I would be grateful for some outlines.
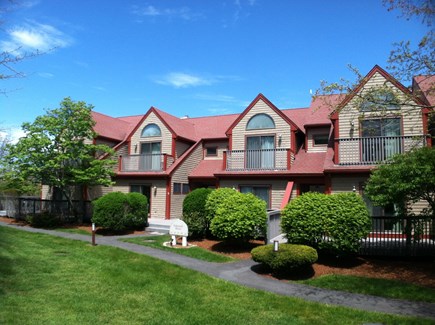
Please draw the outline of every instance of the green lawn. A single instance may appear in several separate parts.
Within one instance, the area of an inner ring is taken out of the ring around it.
[[[371,323],[394,324],[427,324],[434,323],[427,320],[372,313],[308,302],[298,299],[283,297],[269,293],[240,286],[173,265],[153,258],[106,246],[92,246],[87,243],[17,230],[0,226],[0,324],[275,324],[356,324]]]
[[[169,251],[201,260],[212,262],[216,262],[221,263],[234,261],[235,259],[224,255],[215,253],[205,249],[199,247],[181,248],[175,248],[163,246],[163,243],[170,241],[170,235],[158,235],[156,236],[151,236],[123,239],[123,241],[141,245]]]
[[[346,291],[356,293],[366,294],[390,298],[430,302],[435,303],[435,290],[430,288],[415,285],[395,280],[381,279],[342,275],[325,275],[320,277],[308,280],[298,281],[298,282],[318,287],[336,290]]]
[[[89,232],[83,229],[71,228],[66,228],[60,227],[62,228],[56,228],[52,230],[54,230],[62,232],[78,234],[83,235],[87,235],[89,236],[93,235]]]

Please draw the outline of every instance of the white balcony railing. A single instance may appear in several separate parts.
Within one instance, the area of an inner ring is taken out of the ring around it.
[[[226,151],[225,169],[228,171],[242,171],[265,170],[285,170],[289,169],[291,161],[292,161],[294,156],[290,149],[264,149],[262,150],[238,150]]]
[[[157,172],[166,170],[173,162],[173,157],[165,154],[143,154],[141,155],[134,155],[122,156],[120,157],[119,170],[123,172]]]
[[[426,143],[426,137],[423,135],[414,135],[410,136],[390,136],[370,137],[344,138],[338,139],[339,145],[339,165],[372,165],[385,162],[396,154],[407,152],[414,148],[423,147]]]

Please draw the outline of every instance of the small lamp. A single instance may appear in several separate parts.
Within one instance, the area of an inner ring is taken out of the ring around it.
[[[279,241],[277,240],[276,239],[273,243],[273,250],[274,252],[278,252],[279,248]]]

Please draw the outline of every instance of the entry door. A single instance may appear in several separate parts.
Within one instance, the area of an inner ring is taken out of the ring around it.
[[[151,186],[149,185],[131,185],[131,187],[130,191],[140,193],[147,197],[148,205],[148,214],[150,211],[151,201]]]
[[[158,171],[162,170],[161,165],[161,143],[159,142],[152,142],[148,143],[141,143],[141,164],[142,170],[149,171],[147,170]]]

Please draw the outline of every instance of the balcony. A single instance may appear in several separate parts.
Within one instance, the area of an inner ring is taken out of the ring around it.
[[[344,138],[338,139],[339,147],[339,165],[373,165],[386,162],[394,155],[407,152],[414,148],[422,147],[426,145],[426,137],[423,135],[414,135],[410,136],[386,136],[370,137]]]
[[[119,156],[119,171],[124,172],[159,172],[164,171],[171,166],[174,160],[172,156],[165,154],[144,154],[140,155]]]
[[[227,171],[274,171],[289,170],[291,163],[294,159],[294,155],[290,149],[264,149],[260,150],[238,150],[226,151],[224,157],[224,169]]]

